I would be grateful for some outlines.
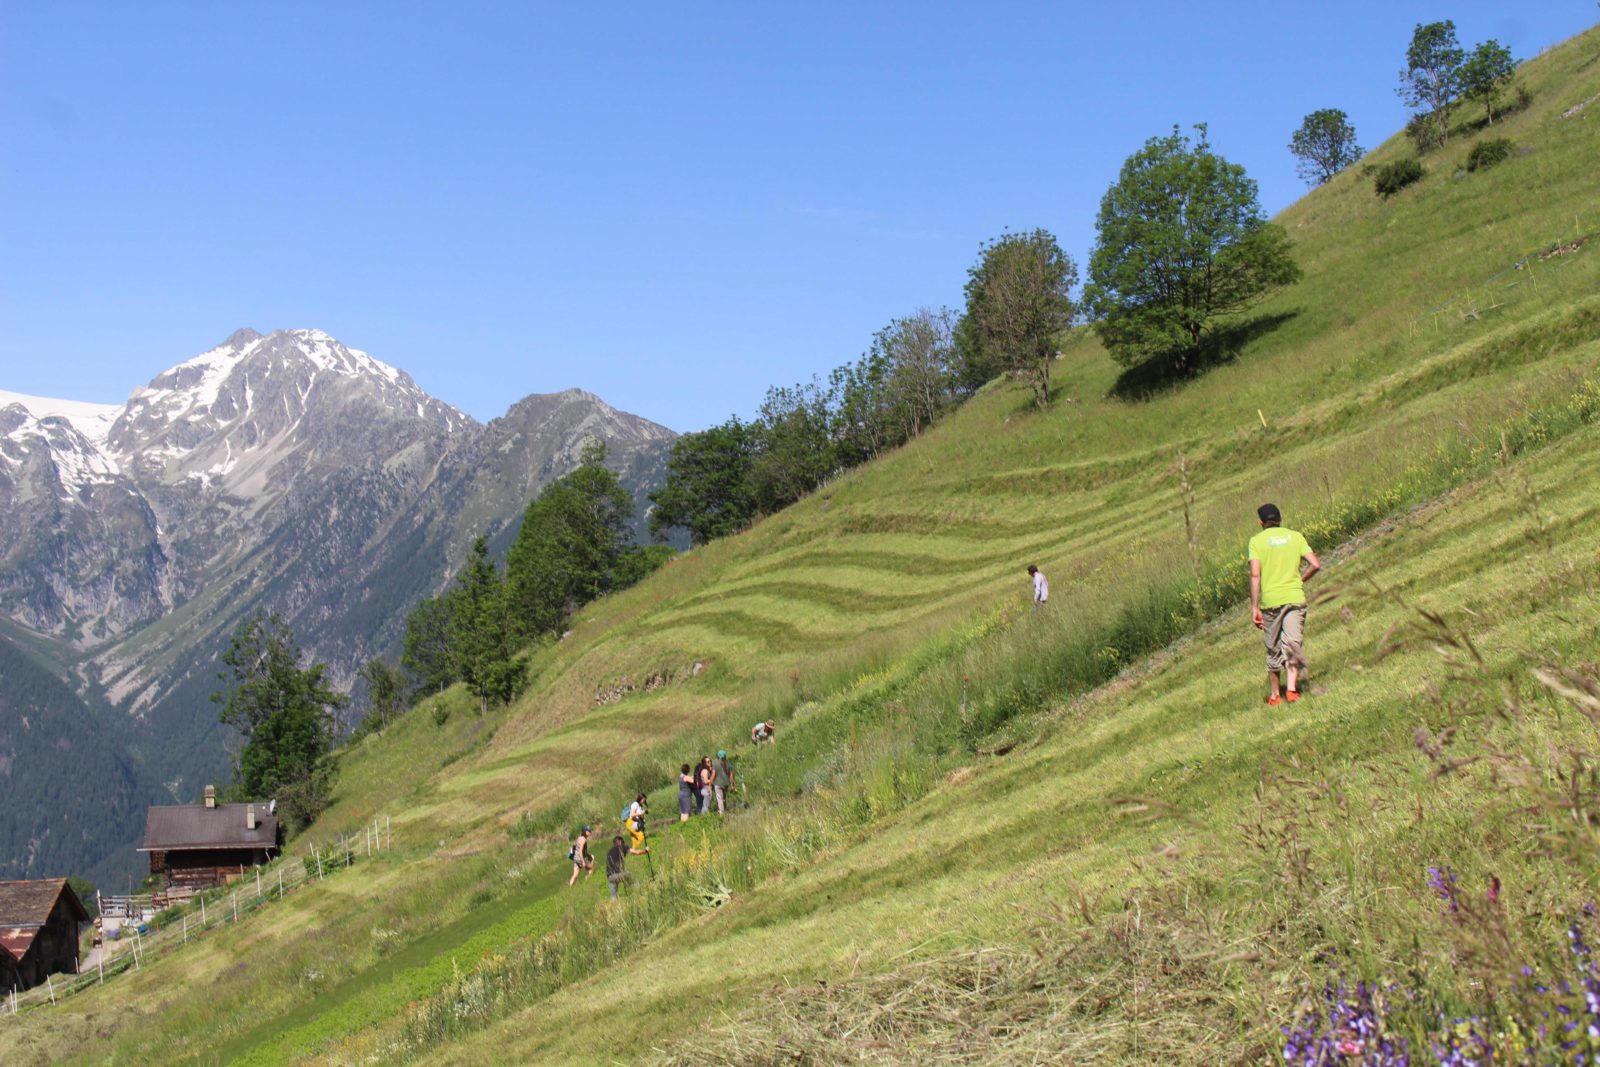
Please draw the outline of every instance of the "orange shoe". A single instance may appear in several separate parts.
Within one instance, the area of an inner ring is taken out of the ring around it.
[[[1286,700],[1291,703],[1296,702],[1300,699],[1300,694],[1298,690],[1286,690],[1284,695]]]
[[[1278,706],[1281,702],[1280,697],[1276,694],[1272,694],[1266,698],[1265,703],[1269,706]]]

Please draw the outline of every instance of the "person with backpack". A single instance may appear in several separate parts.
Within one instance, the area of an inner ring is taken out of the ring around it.
[[[713,766],[716,773],[714,788],[717,811],[719,815],[725,814],[726,806],[726,795],[733,789],[733,771],[728,761],[726,751],[719,749],[716,754],[718,762]]]
[[[1268,503],[1257,509],[1261,530],[1248,543],[1251,612],[1254,626],[1262,630],[1266,647],[1268,683],[1267,706],[1278,706],[1283,700],[1298,701],[1300,675],[1306,666],[1303,646],[1307,599],[1302,585],[1320,570],[1322,565],[1302,534],[1282,526],[1281,512],[1276,505]],[[1285,685],[1280,694],[1279,671],[1286,671]]]
[[[589,854],[588,846],[593,830],[592,826],[584,825],[569,851],[569,858],[573,864],[573,869],[569,884],[569,888],[575,884],[580,874],[592,875],[595,865],[593,858]]]
[[[607,856],[607,878],[611,900],[619,899],[619,885],[624,882],[631,882],[631,876],[625,869],[626,858],[630,851],[625,846],[624,838],[619,835],[614,837],[613,845]]]
[[[629,854],[640,855],[648,853],[646,826],[646,820],[648,813],[645,793],[639,793],[634,801],[622,812],[622,820],[632,842],[628,850]]]

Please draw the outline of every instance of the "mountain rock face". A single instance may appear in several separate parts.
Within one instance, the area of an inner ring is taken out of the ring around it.
[[[486,426],[422,391],[408,375],[317,330],[238,331],[220,345],[157,376],[118,408],[0,393],[0,613],[9,653],[60,679],[81,707],[63,708],[61,694],[34,679],[29,688],[52,708],[36,707],[29,721],[102,722],[116,766],[128,775],[126,812],[102,798],[98,817],[124,823],[116,841],[135,837],[147,793],[189,799],[206,780],[225,773],[224,736],[212,701],[219,657],[238,622],[260,608],[286,618],[309,653],[329,664],[334,682],[347,685],[366,658],[396,650],[408,607],[445,587],[473,538],[486,532],[502,550],[513,538],[526,505],[546,483],[574,468],[588,439],[605,441],[611,464],[640,503],[662,479],[673,431],[613,408],[582,390],[526,397]],[[0,878],[77,872],[42,868],[29,857],[62,855],[21,840],[0,824]],[[56,780],[73,774],[67,748],[34,745],[28,758],[62,766],[30,768],[30,780]],[[0,703],[0,743],[25,736],[18,724],[28,708]],[[107,858],[85,845],[78,870],[121,871],[131,857]],[[11,774],[0,751],[0,781]],[[73,826],[93,819],[73,811]]]

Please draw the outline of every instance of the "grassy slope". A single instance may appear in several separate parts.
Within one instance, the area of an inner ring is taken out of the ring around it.
[[[1071,344],[1058,371],[1070,400],[1039,416],[1016,388],[994,387],[922,439],[739,536],[689,554],[637,589],[590,608],[566,641],[533,654],[538,681],[523,702],[483,723],[459,703],[441,728],[425,708],[348,756],[337,803],[313,838],[388,813],[399,848],[369,876],[344,875],[145,971],[138,998],[114,987],[0,1029],[0,1056],[80,1053],[90,1060],[207,1057],[255,1047],[266,1060],[321,1047],[337,1058],[392,1049],[401,1011],[454,972],[435,939],[466,946],[494,922],[529,937],[599,891],[549,903],[556,847],[512,844],[503,828],[524,811],[544,825],[613,816],[632,779],[659,781],[659,766],[733,740],[760,714],[823,719],[860,674],[891,670],[1026,585],[1020,565],[1037,560],[1055,586],[1054,626],[1089,629],[1188,564],[1176,456],[1186,455],[1201,555],[1236,552],[1255,501],[1273,496],[1294,519],[1402,485],[1422,457],[1574,390],[1574,376],[1600,359],[1595,246],[1482,284],[1525,253],[1600,226],[1590,167],[1600,115],[1562,122],[1558,112],[1600,90],[1600,32],[1592,31],[1526,68],[1537,102],[1503,128],[1532,152],[1471,178],[1449,176],[1468,148],[1465,139],[1429,160],[1430,178],[1385,204],[1358,173],[1345,174],[1284,213],[1308,279],[1261,310],[1289,317],[1230,364],[1179,390],[1136,405],[1107,397],[1116,373],[1088,336]],[[1059,712],[1040,743],[937,791],[905,812],[871,824],[862,843],[762,886],[713,918],[672,929],[628,959],[433,1054],[458,1061],[514,1046],[527,1058],[598,1058],[596,1019],[629,990],[640,1019],[603,1048],[625,1058],[750,1003],[750,994],[783,980],[884,968],[901,953],[1018,934],[1015,912],[969,907],[974,895],[1033,907],[1068,883],[1110,888],[1127,880],[1130,858],[1173,836],[1221,850],[1268,753],[1322,743],[1344,762],[1387,748],[1411,723],[1397,695],[1412,686],[1405,659],[1361,675],[1352,668],[1392,616],[1377,601],[1344,624],[1319,616],[1315,654],[1332,665],[1326,698],[1269,721],[1254,706],[1256,648],[1236,617],[1206,629],[1148,675]],[[1424,520],[1405,525],[1354,557],[1349,570],[1492,604],[1527,579],[1511,549],[1521,536],[1509,488],[1477,483]],[[1564,523],[1581,513],[1591,431],[1524,462]],[[1193,828],[1107,824],[1107,799],[1130,791],[1203,806],[1207,816]],[[665,668],[677,675],[668,687],[596,709],[596,688]],[[796,743],[771,773],[773,801],[828,751]],[[1534,624],[1511,618],[1486,623],[1485,637],[1513,646]],[[1579,598],[1555,641],[1594,626],[1593,599]]]

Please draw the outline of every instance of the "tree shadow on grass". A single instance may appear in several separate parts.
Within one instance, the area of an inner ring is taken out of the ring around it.
[[[1186,366],[1180,366],[1177,357],[1169,355],[1153,357],[1123,371],[1111,389],[1111,396],[1126,401],[1147,401],[1197,378],[1216,367],[1233,362],[1247,345],[1272,332],[1299,315],[1299,310],[1259,316],[1220,327],[1208,334],[1198,357]]]

